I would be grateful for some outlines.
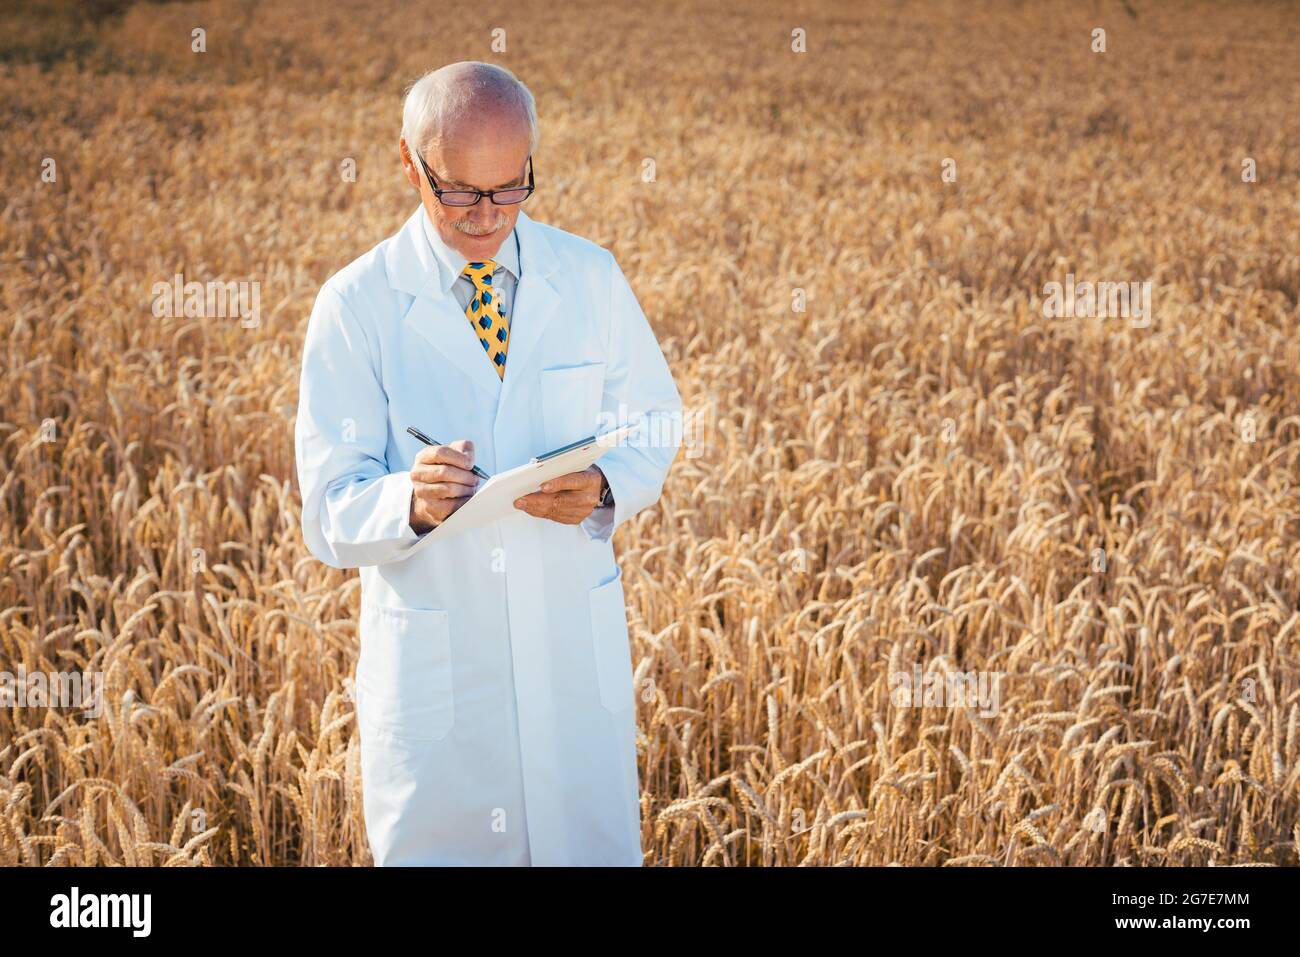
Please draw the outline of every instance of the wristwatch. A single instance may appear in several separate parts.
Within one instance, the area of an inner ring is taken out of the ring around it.
[[[613,503],[612,490],[602,470],[602,485],[600,497],[598,501],[597,507],[602,507]]]

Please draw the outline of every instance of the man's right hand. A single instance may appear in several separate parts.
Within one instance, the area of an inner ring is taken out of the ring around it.
[[[479,482],[479,477],[472,472],[474,451],[472,441],[460,438],[448,445],[426,446],[418,454],[410,471],[413,488],[409,516],[410,527],[418,534],[424,534],[442,522],[471,496]]]

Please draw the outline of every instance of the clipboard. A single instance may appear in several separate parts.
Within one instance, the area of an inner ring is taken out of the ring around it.
[[[538,491],[544,482],[562,475],[583,470],[596,462],[604,453],[620,444],[640,426],[639,421],[598,435],[589,436],[534,457],[524,464],[493,476],[478,487],[471,497],[444,521],[428,532],[408,551],[408,555],[425,546],[429,540],[449,538],[461,532],[477,528],[504,517],[527,514],[514,507],[513,501],[523,495]]]

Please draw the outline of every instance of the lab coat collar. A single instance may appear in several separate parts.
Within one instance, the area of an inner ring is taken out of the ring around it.
[[[460,253],[445,243],[427,215],[421,217],[425,236],[433,249],[440,267],[440,286],[444,293],[450,293],[456,280],[461,275],[469,261]],[[522,241],[517,239],[517,224],[503,240],[493,260],[508,271],[518,280],[519,274],[519,266],[516,244],[522,247]]]
[[[418,205],[398,232],[391,239],[385,253],[387,274],[391,287],[415,297],[404,320],[486,391],[500,402],[522,378],[529,360],[559,304],[560,294],[549,278],[559,267],[559,260],[543,228],[521,209],[514,226],[520,244],[519,283],[515,293],[504,383],[490,364],[476,335],[451,290],[455,275],[444,283],[444,273],[451,265],[441,262],[425,227],[428,217],[423,205]]]

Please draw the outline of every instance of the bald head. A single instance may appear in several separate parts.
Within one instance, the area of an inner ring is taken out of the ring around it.
[[[474,137],[484,126],[515,127],[527,138],[529,154],[535,151],[539,135],[534,98],[530,91],[507,68],[479,61],[463,61],[443,66],[424,75],[408,91],[404,104],[402,137],[420,152],[450,143],[460,137]]]

